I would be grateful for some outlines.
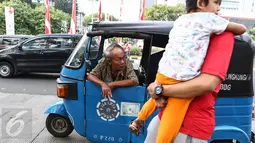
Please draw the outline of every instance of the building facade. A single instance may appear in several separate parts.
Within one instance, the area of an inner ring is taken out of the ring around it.
[[[174,6],[178,4],[185,4],[185,0],[157,0],[157,4],[166,4],[170,6]]]
[[[149,8],[153,6],[151,5],[157,4],[157,0],[145,0],[146,9],[147,8]]]
[[[221,9],[222,12],[226,12],[229,13],[233,12],[235,13],[240,12],[244,13],[255,12],[255,0],[222,0]]]

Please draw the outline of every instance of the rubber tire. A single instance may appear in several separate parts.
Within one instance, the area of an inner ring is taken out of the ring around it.
[[[13,77],[14,73],[14,69],[12,65],[10,63],[6,62],[0,62],[0,66],[4,65],[9,67],[10,71],[10,73],[6,76],[4,76],[0,74],[1,77],[6,78]]]
[[[233,141],[229,140],[216,140],[214,141],[210,142],[212,143],[233,143]]]
[[[66,118],[62,116],[55,114],[49,114],[47,118],[46,119],[46,127],[49,132],[54,136],[56,137],[60,137],[64,138],[62,137],[67,137],[68,135],[72,133],[73,129],[74,129],[72,124],[69,119]],[[67,128],[65,132],[59,133],[54,131],[54,129],[52,129],[51,124],[52,120],[53,122],[55,118],[61,118],[67,122]]]
[[[254,143],[255,143],[255,135],[252,131],[251,133],[251,142]]]

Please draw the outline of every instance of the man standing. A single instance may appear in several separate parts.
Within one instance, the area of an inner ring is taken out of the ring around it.
[[[184,121],[179,133],[173,143],[205,143],[210,140],[214,130],[215,124],[215,120],[214,115],[215,111],[214,106],[220,87],[221,82],[225,79],[233,49],[234,42],[234,38],[232,33],[226,32],[218,36],[212,38],[201,72],[199,76],[191,80],[172,85],[163,85],[162,95],[165,96],[177,98],[186,98],[195,97],[195,98],[190,105],[185,117]],[[158,129],[160,124],[160,119],[164,111],[163,109],[158,115],[153,118],[148,128],[148,133],[146,138],[145,143],[155,143]],[[157,98],[154,92],[156,87],[160,85],[155,82],[149,85],[147,89],[152,98]]]

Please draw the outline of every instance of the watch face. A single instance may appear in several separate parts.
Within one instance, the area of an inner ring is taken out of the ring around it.
[[[155,94],[157,95],[161,94],[162,90],[162,87],[161,86],[157,86],[155,89]]]

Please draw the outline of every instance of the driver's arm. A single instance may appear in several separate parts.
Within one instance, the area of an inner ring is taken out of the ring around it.
[[[100,86],[104,85],[102,84],[107,84],[101,80],[96,76],[90,73],[87,75],[87,79],[94,83],[95,84],[99,85]]]
[[[163,88],[164,88],[163,95],[166,96],[178,98],[187,98],[199,96],[206,94],[210,92],[219,92],[220,88],[220,84],[222,80],[225,80],[226,75],[230,61],[233,49],[234,41],[234,37],[232,33],[228,32],[224,32],[224,33],[211,39],[211,41],[201,72],[201,74],[197,77],[191,80],[172,85],[164,85]]]
[[[96,67],[88,74],[87,75],[87,79],[94,83],[95,84],[100,85],[98,86],[103,86],[101,85],[106,84],[104,81],[100,80],[100,78],[102,75],[102,70],[104,70],[103,67],[104,63],[104,59],[101,59],[98,63]]]

